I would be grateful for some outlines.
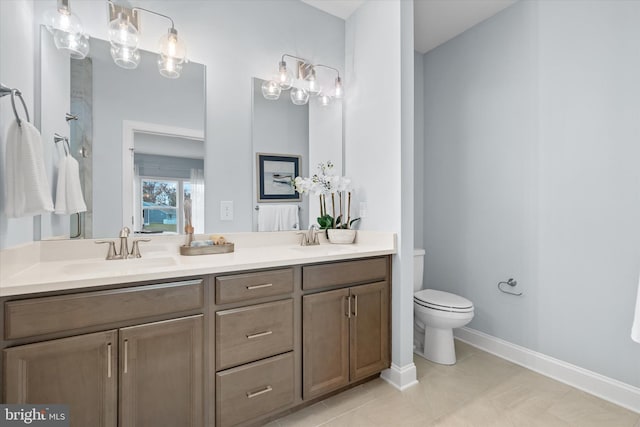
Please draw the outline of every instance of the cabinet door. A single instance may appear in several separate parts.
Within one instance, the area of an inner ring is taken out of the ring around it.
[[[350,380],[355,381],[374,374],[389,367],[389,287],[387,282],[380,282],[351,288],[352,310],[350,329]]]
[[[119,399],[120,417],[120,426],[154,427],[159,426],[201,426],[203,422],[203,406],[202,402],[203,388],[203,315],[182,318],[120,329],[120,377],[121,391]]]
[[[116,409],[117,395],[117,331],[107,331],[4,349],[5,369],[4,396],[6,403],[25,404],[68,404],[70,409],[70,425],[81,427],[88,426],[115,427],[117,423]]]
[[[305,400],[321,395],[348,384],[349,380],[349,322],[348,311],[349,289],[342,289],[303,296],[303,396]]]

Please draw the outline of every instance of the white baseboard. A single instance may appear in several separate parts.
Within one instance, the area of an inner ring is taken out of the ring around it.
[[[416,367],[414,363],[411,363],[402,367],[400,367],[392,363],[390,368],[383,371],[380,376],[384,380],[399,390],[404,390],[414,385],[418,384],[417,377]]]
[[[455,329],[455,337],[460,340],[485,351],[534,371],[631,410],[640,413],[640,389],[622,382],[585,369],[517,345],[467,327]]]

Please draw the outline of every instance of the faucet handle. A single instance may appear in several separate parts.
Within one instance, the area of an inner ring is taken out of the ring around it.
[[[115,258],[116,258],[115,243],[114,241],[100,240],[95,241],[96,244],[109,244],[108,251],[107,255],[105,259],[107,260],[111,260]]]
[[[135,239],[133,242],[131,251],[130,255],[135,258],[140,258],[142,257],[139,249],[139,242],[149,242],[152,240],[148,238],[142,238],[140,239]]]
[[[121,238],[125,238],[129,237],[130,231],[129,227],[124,226],[120,231],[119,237]]]

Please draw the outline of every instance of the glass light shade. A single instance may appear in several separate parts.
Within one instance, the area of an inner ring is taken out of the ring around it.
[[[126,69],[135,69],[139,65],[140,59],[140,55],[138,49],[134,49],[124,46],[113,46],[112,44],[110,51],[112,57],[115,63],[119,66]]]
[[[308,90],[311,95],[317,95],[321,93],[321,87],[318,82],[315,78],[308,80],[309,85]]]
[[[185,62],[186,56],[186,47],[182,39],[178,37],[178,32],[174,28],[170,28],[167,34],[162,36],[159,41],[159,49],[160,55],[170,58],[177,64],[181,64]]]
[[[282,90],[278,82],[274,80],[264,81],[262,84],[262,93],[265,99],[271,100],[275,100],[279,99]]]
[[[175,79],[180,77],[183,66],[183,61],[177,61],[175,58],[163,55],[159,55],[158,60],[158,66],[160,74],[166,78]]]
[[[334,97],[338,99],[342,99],[344,96],[344,89],[342,83],[341,77],[337,77],[335,81],[335,90]]]
[[[55,45],[57,49],[67,52],[71,58],[78,59],[83,59],[88,55],[90,47],[89,43],[89,39],[87,35],[79,33],[70,33],[58,30],[54,30],[53,35]]]
[[[44,24],[48,31],[54,34],[55,29],[56,30],[74,34],[79,33],[83,33],[83,28],[79,18],[67,8],[62,7],[60,8],[47,10],[44,15]]]
[[[332,103],[333,99],[330,95],[324,93],[320,93],[317,98],[320,105],[324,107],[328,106]]]
[[[291,101],[296,105],[304,105],[308,103],[309,99],[309,94],[305,89],[297,87],[293,87],[295,88],[292,88],[290,93]]]
[[[277,76],[275,80],[277,80],[282,90],[287,90],[291,88],[293,83],[293,75],[288,69],[287,71],[286,62],[282,61],[279,64],[279,70]]]
[[[110,22],[108,32],[110,41],[113,46],[124,46],[133,49],[137,48],[139,44],[138,30],[135,27],[130,21],[130,17],[119,12],[117,18]]]

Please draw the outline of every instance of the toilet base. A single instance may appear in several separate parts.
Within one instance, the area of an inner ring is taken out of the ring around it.
[[[452,329],[442,329],[430,327],[425,327],[424,334],[424,348],[423,352],[417,345],[414,349],[414,353],[432,362],[445,365],[454,365],[456,362],[456,356]]]

